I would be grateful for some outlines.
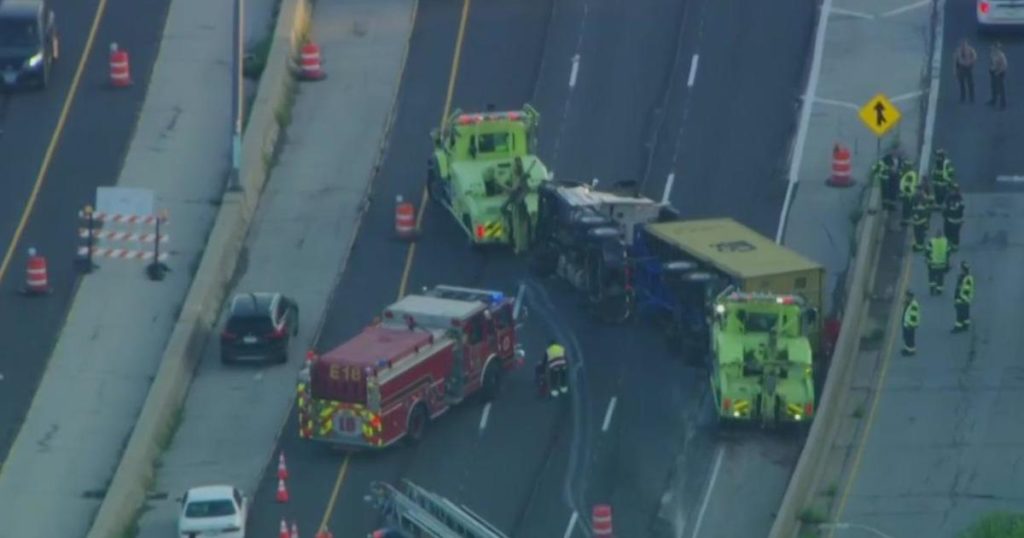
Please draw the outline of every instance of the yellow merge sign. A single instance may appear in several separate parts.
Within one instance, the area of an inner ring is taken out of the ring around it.
[[[901,113],[889,99],[883,94],[879,93],[859,110],[859,116],[862,121],[876,136],[881,137],[899,122],[901,118]]]

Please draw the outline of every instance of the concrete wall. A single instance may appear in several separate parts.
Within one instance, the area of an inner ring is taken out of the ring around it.
[[[290,73],[294,52],[308,28],[312,8],[308,0],[282,0],[272,45],[243,138],[239,180],[244,190],[225,194],[201,261],[162,359],[161,365],[89,534],[88,538],[120,538],[132,529],[154,477],[154,465],[174,432],[195,367],[217,319],[218,312],[231,283],[241,249],[260,195],[269,175],[273,154],[281,127],[279,120],[290,105],[294,81]]]

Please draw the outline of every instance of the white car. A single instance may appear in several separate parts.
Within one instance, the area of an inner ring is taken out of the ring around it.
[[[1000,27],[1024,26],[1024,0],[976,0],[976,10],[978,26],[982,30]]]
[[[179,538],[202,538],[215,536],[219,538],[245,538],[248,503],[246,497],[236,488],[225,484],[191,488],[181,500],[182,508],[178,523]]]

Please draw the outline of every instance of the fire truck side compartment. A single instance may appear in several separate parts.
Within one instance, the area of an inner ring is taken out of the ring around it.
[[[384,361],[396,366],[402,359],[416,355],[417,351],[428,346],[434,338],[432,332],[371,326],[358,335],[322,356],[314,365],[315,372],[312,376],[311,390],[313,398],[343,401],[351,403],[365,403],[366,393],[365,383],[366,371]],[[354,387],[360,387],[361,396],[360,400],[353,400],[351,393]]]

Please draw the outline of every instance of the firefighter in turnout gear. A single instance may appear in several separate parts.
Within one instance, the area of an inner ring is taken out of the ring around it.
[[[943,210],[944,228],[944,234],[949,242],[951,251],[958,251],[960,239],[960,232],[964,216],[964,211],[963,198],[957,185],[953,184],[947,197],[945,203]]]
[[[925,207],[928,212],[928,216],[930,217],[932,210],[937,209],[933,187],[931,183],[927,180],[920,183],[919,192],[923,197]]]
[[[913,198],[917,191],[919,182],[918,175],[911,162],[907,161],[903,165],[903,173],[899,181],[900,196],[902,208],[901,217],[901,224],[905,226],[910,223],[913,203]]]
[[[925,197],[922,191],[915,196],[912,215],[913,237],[913,251],[920,252],[924,250],[926,238],[929,226],[931,210]]]
[[[936,149],[935,155],[935,159],[931,175],[931,181],[934,191],[937,208],[943,208],[950,188],[955,182],[954,175],[954,169],[950,160],[947,156],[944,149]]]
[[[916,330],[920,323],[920,307],[914,295],[911,291],[907,291],[902,316],[902,331],[904,343],[902,353],[903,356],[913,356],[916,352]]]
[[[872,178],[878,186],[882,199],[883,208],[887,210],[895,209],[898,190],[894,176],[893,169],[898,167],[898,159],[894,154],[890,153],[874,163],[871,170]]]
[[[544,369],[547,374],[548,386],[551,396],[557,396],[568,392],[568,363],[565,348],[552,339],[546,350],[543,363]]]
[[[950,257],[949,244],[945,236],[940,233],[936,233],[934,237],[930,239],[926,246],[926,256],[929,278],[930,293],[933,295],[939,295],[942,293],[945,274],[949,269],[949,261]]]
[[[955,292],[954,302],[956,317],[955,325],[952,332],[956,333],[965,331],[969,328],[971,323],[970,316],[970,306],[974,296],[974,277],[970,272],[968,264],[962,260],[960,265],[961,271],[958,277]]]

